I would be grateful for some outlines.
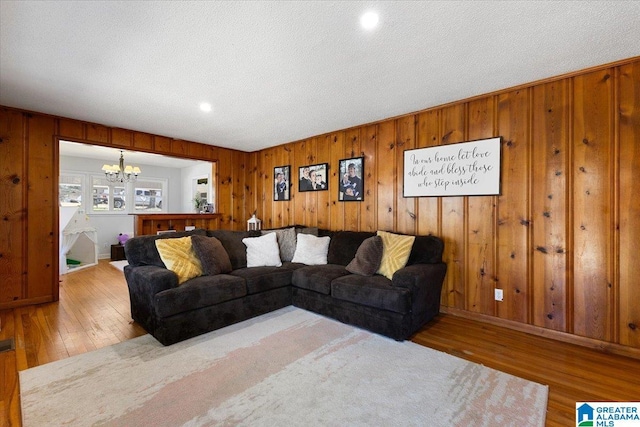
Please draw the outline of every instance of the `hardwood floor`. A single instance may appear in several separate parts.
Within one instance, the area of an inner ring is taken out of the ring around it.
[[[530,380],[549,385],[547,426],[564,426],[575,425],[575,402],[580,401],[640,401],[640,360],[605,353],[451,315],[442,314],[424,328],[412,339],[417,343]],[[124,341],[145,333],[141,327],[131,321],[127,289],[122,273],[109,265],[107,260],[101,260],[97,266],[63,276],[60,288],[60,302],[0,311],[0,340],[15,338],[15,350],[0,352],[0,425],[20,426],[20,417],[18,371]]]

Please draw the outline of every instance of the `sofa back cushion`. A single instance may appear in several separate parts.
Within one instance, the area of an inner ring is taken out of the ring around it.
[[[232,271],[231,263],[228,255],[222,244],[217,238],[208,236],[192,236],[192,246],[202,265],[203,274],[208,275],[226,274]]]
[[[128,263],[133,266],[146,265],[152,265],[160,267],[166,267],[161,258],[154,242],[159,239],[176,238],[195,235],[206,235],[206,231],[202,229],[197,229],[192,231],[184,232],[166,233],[159,235],[148,235],[138,236],[128,239],[125,243],[125,253]]]
[[[247,267],[247,257],[246,253],[247,249],[241,239],[252,237],[260,237],[262,232],[258,231],[211,230],[206,231],[207,236],[218,238],[217,239],[221,242],[229,257],[233,270]]]
[[[427,236],[416,236],[411,253],[408,260],[407,265],[418,264],[429,264],[442,262],[442,257],[444,246],[444,242],[436,236],[429,235]]]
[[[354,259],[357,251],[360,246],[365,239],[375,236],[377,234],[370,232],[341,231],[330,234],[331,239],[327,257],[327,262],[330,264],[334,264],[346,266]]]

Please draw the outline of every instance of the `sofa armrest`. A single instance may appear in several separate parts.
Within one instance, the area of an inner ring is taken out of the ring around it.
[[[404,267],[396,272],[393,276],[392,285],[409,289],[412,293],[412,311],[416,324],[422,324],[432,318],[439,313],[441,295],[443,283],[447,268],[446,263],[435,263],[433,264],[416,264]]]
[[[178,286],[178,277],[174,272],[163,267],[149,265],[139,266],[129,266],[124,267],[125,277],[130,288],[135,287],[136,289],[152,296],[164,290],[174,288]]]
[[[132,318],[143,326],[149,333],[155,329],[153,319],[155,295],[161,291],[174,288],[178,286],[178,277],[174,272],[163,267],[148,265],[143,266],[125,266],[124,272],[129,291]]]

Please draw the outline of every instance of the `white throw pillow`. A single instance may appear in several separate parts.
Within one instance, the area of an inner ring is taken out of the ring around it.
[[[242,241],[247,248],[247,267],[273,266],[280,267],[282,264],[280,257],[276,233],[270,233],[260,237],[250,238],[243,238]]]
[[[308,234],[298,234],[297,239],[297,243],[295,253],[292,262],[297,263],[301,263],[309,265],[320,265],[327,264],[327,257],[330,240],[330,236],[318,237]]]

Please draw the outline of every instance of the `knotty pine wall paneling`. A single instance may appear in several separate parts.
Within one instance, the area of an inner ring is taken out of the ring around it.
[[[245,193],[245,211],[248,219],[254,211],[261,211],[263,202],[262,196],[259,192],[262,186],[258,184],[258,177],[260,173],[260,168],[261,162],[258,151],[252,153],[248,153],[248,165],[246,170]],[[243,229],[247,227],[243,224]]]
[[[24,298],[26,291],[26,283],[22,279],[26,270],[26,242],[22,239],[26,232],[26,209],[24,196],[27,192],[28,182],[25,172],[26,154],[25,126],[23,113],[7,109],[0,109],[0,219],[0,284],[0,307]]]
[[[571,199],[567,190],[571,182],[569,168],[571,148],[569,143],[571,103],[570,88],[570,79],[534,86],[532,96],[532,139],[531,156],[532,160],[531,177],[531,217],[533,225],[532,248],[533,279],[532,288],[532,323],[537,326],[564,332],[568,331],[572,324],[566,314],[573,306],[567,283],[571,283],[572,265],[570,255],[573,251],[569,234],[572,228],[568,226]]]
[[[376,152],[377,178],[376,182],[377,202],[378,206],[377,213],[377,224],[379,230],[388,231],[393,231],[395,228],[397,194],[396,193],[396,172],[397,172],[395,160],[396,148],[396,128],[395,121],[392,120],[383,122],[378,125],[378,143]]]
[[[294,161],[292,165],[291,172],[292,175],[291,180],[292,181],[290,198],[293,208],[294,220],[294,224],[310,224],[305,222],[306,216],[306,201],[305,194],[299,191],[300,186],[299,175],[299,168],[309,164],[305,152],[307,141],[299,141],[294,144]]]
[[[247,174],[247,165],[249,154],[247,153],[233,150],[235,151],[230,151],[232,159],[231,163],[232,169],[231,201],[230,210],[232,217],[230,220],[232,225],[227,227],[230,229],[241,229],[246,228],[246,221],[250,218],[250,213],[246,212],[246,197],[250,194],[247,190],[246,186]]]
[[[27,114],[26,120],[27,130],[27,155],[28,165],[26,171],[27,180],[26,209],[27,230],[26,245],[28,251],[26,259],[27,263],[27,278],[25,298],[33,301],[42,302],[53,300],[58,288],[58,254],[59,250],[58,189],[58,162],[51,161],[58,158],[58,143],[53,136],[56,130],[56,120],[51,117],[32,114]]]
[[[0,106],[0,217],[4,219],[0,224],[0,309],[58,300],[59,261],[58,188],[59,160],[58,145],[60,139],[118,148],[127,148],[173,156],[188,153],[184,157],[214,162],[223,159],[216,168],[218,175],[224,178],[217,210],[223,215],[220,228],[243,229],[248,216],[247,206],[254,206],[253,199],[247,203],[246,196],[254,197],[248,182],[246,167],[250,154],[199,143],[184,141],[91,123]]]
[[[363,231],[373,232],[377,230],[377,184],[377,159],[375,155],[376,151],[377,137],[377,125],[364,126],[361,133],[360,156],[364,156],[364,176],[365,194],[363,202],[356,203],[360,210],[360,230]],[[334,193],[337,193],[337,189]]]
[[[338,183],[341,178],[339,168],[339,160],[344,158],[345,142],[345,132],[338,132],[329,135],[329,161],[330,165],[329,176],[329,199],[330,203],[329,220],[329,225],[328,229],[339,230],[345,230],[345,203],[339,201],[338,188]]]
[[[331,192],[336,192],[336,183],[332,183],[331,174],[332,176],[331,163],[331,146],[329,142],[329,135],[316,137],[316,151],[317,159],[316,163],[328,163],[329,167],[322,179],[328,186],[328,190],[315,192],[317,198],[316,203],[316,223],[319,228],[328,229],[330,228],[331,213]]]
[[[612,152],[613,148],[612,127],[613,108],[612,101],[612,69],[606,69],[574,77],[574,102],[572,150],[573,150],[572,181],[574,244],[574,334],[607,341],[612,339],[613,331],[612,305],[615,292],[613,274],[613,237],[616,232],[612,222],[612,195],[614,191],[612,184]]]
[[[397,197],[396,209],[397,213],[395,230],[401,233],[408,234],[416,234],[416,198],[403,198],[403,191],[404,151],[415,148],[416,142],[416,115],[410,115],[397,119],[395,162],[395,170],[394,175],[396,178],[394,184]]]
[[[441,197],[441,223],[440,228],[445,246],[442,260],[447,263],[448,267],[443,290],[443,298],[446,297],[445,306],[477,312],[481,310],[481,304],[483,289],[476,287],[469,288],[468,276],[474,274],[483,274],[481,269],[476,272],[468,271],[466,261],[466,245],[467,223],[465,215],[465,197]],[[465,130],[466,104],[457,104],[442,109],[440,116],[439,131],[439,145],[443,145],[462,142],[467,139]],[[493,314],[493,312],[483,314]]]
[[[258,177],[261,184],[260,200],[259,198],[257,217],[263,221],[263,228],[276,228],[281,227],[275,218],[274,211],[279,210],[279,205],[284,202],[273,203],[273,182],[271,164],[274,167],[281,165],[277,159],[276,154],[278,150],[277,148],[263,150],[260,154],[260,171]]]
[[[133,142],[132,147],[137,150],[145,151],[149,152],[153,151],[153,136],[149,134],[138,132],[133,133]]]
[[[294,210],[292,223],[338,230],[376,230],[439,235],[445,242],[444,260],[449,267],[443,288],[442,305],[450,311],[484,319],[489,318],[506,325],[527,325],[532,332],[543,330],[562,339],[569,337],[602,348],[620,344],[640,350],[640,280],[633,261],[640,248],[640,122],[640,58],[633,58],[614,65],[603,66],[427,110],[285,144],[294,148],[291,161],[294,178],[299,166],[315,163],[309,159],[315,155],[318,163],[326,161],[326,146],[331,170],[329,206],[315,193],[298,193],[296,185],[292,186],[292,202],[284,203]],[[486,138],[502,136],[502,190],[500,196],[402,198],[403,153],[405,149],[429,147]],[[337,202],[338,160],[364,155],[367,192],[363,202]],[[504,288],[504,302],[494,301],[494,288]],[[270,212],[270,199],[265,202],[265,212]]]
[[[498,199],[498,218],[496,234],[497,246],[497,287],[504,290],[504,301],[496,304],[498,317],[526,323],[528,319],[529,283],[529,236],[532,225],[528,211],[529,189],[529,155],[530,151],[529,130],[529,89],[522,89],[499,95],[497,100],[498,134],[503,137],[502,150],[501,193]],[[494,298],[487,291],[483,296],[487,298]]]
[[[111,144],[118,148],[130,148],[133,143],[133,136],[134,132],[125,129],[113,128],[111,131]]]
[[[234,212],[233,205],[233,186],[234,182],[232,161],[233,157],[230,151],[226,150],[220,153],[219,162],[220,167],[217,170],[217,185],[219,212],[224,214],[223,215],[220,221],[221,227],[225,229],[233,229],[233,217],[232,213]],[[246,224],[243,224],[244,228],[246,228]]]
[[[493,293],[494,287],[502,287],[501,283],[497,282],[495,237],[496,233],[496,217],[497,197],[489,196],[485,197],[466,197],[467,226],[466,241],[467,276],[465,280],[469,283],[469,288],[477,292],[477,298],[473,300],[478,312],[485,314],[493,314],[496,306]],[[467,135],[469,140],[475,140],[489,138],[496,134],[495,112],[496,104],[495,97],[490,96],[468,103]],[[432,234],[439,235],[437,230]],[[420,215],[424,214],[421,209]]]
[[[421,197],[417,199],[416,217],[417,225],[417,234],[422,235],[427,235],[431,234],[439,236],[442,235],[440,227],[441,221],[441,204],[442,198],[438,197]],[[425,148],[439,145],[439,134],[440,110],[432,110],[418,114],[417,133],[417,137],[416,148]]]
[[[640,215],[640,62],[621,66],[617,75],[617,93],[618,105],[616,121],[619,127],[618,149],[619,169],[616,185],[619,192],[619,272],[619,317],[620,343],[626,345],[640,348],[640,285],[637,257],[640,252],[640,225],[638,219]]]

